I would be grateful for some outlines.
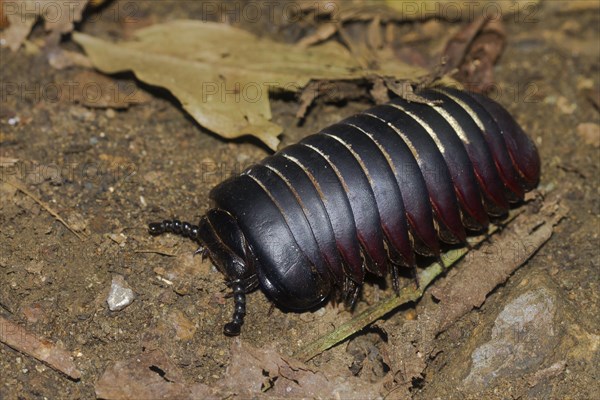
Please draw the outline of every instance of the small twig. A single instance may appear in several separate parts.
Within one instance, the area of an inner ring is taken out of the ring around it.
[[[4,182],[12,186],[31,198],[43,208],[56,219],[60,222],[70,231],[82,241],[86,239],[79,234],[72,228],[69,225],[62,217],[47,204],[40,199],[36,196],[30,191],[26,188],[20,184],[12,181],[5,180],[0,178]]]
[[[146,253],[157,254],[171,257],[175,257],[179,254],[175,253],[171,253],[164,250],[158,249],[143,249],[141,250],[136,250],[133,252],[138,253]]]
[[[10,347],[43,362],[52,368],[65,374],[72,379],[77,380],[81,379],[81,373],[76,367],[71,358],[70,353],[58,345],[47,340],[39,338],[21,326],[14,323],[0,316],[0,341]]]
[[[4,309],[6,311],[10,314],[14,314],[14,312],[10,309],[5,304],[0,301],[0,308]]]

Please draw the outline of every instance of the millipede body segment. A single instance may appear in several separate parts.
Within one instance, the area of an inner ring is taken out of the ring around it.
[[[283,308],[301,311],[315,307],[336,291],[352,303],[368,271],[380,276],[391,272],[396,289],[399,266],[415,267],[415,253],[440,257],[440,242],[465,243],[467,232],[487,229],[490,216],[500,216],[507,213],[510,204],[522,200],[525,192],[537,186],[540,175],[540,161],[536,147],[504,108],[486,97],[449,88],[435,88],[418,92],[430,104],[411,102],[398,98],[343,120],[280,151],[213,188],[210,195],[215,204],[196,225],[173,220],[149,224],[152,235],[170,231],[196,240],[201,246],[198,251],[208,255],[233,289],[235,306],[233,318],[224,328],[225,334],[239,335],[245,313],[245,293],[259,286],[275,302]]]

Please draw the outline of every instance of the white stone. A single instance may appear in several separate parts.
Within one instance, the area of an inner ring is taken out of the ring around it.
[[[122,310],[132,303],[135,298],[135,294],[121,275],[115,275],[113,278],[109,294],[107,300],[108,306],[111,311],[118,311]]]

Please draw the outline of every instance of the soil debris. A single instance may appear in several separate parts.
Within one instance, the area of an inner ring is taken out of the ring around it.
[[[14,187],[29,197],[37,203],[66,227],[70,231],[82,241],[86,239],[83,236],[60,216],[57,212],[52,209],[48,204],[44,202],[26,188],[20,183],[16,181],[12,181],[6,180],[5,183],[9,185]]]
[[[16,350],[45,363],[52,368],[67,375],[70,379],[79,380],[81,377],[81,373],[73,362],[70,353],[57,344],[41,338],[21,326],[10,321],[0,315],[0,341]]]

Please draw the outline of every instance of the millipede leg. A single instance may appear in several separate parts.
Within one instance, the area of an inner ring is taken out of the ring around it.
[[[236,336],[240,334],[241,328],[244,322],[244,317],[246,314],[246,302],[245,293],[241,284],[241,282],[237,281],[232,285],[233,291],[235,308],[233,313],[232,320],[228,323],[224,325],[224,334],[228,336]]]
[[[358,297],[359,292],[360,288],[360,285],[358,285],[354,282],[353,281],[349,281],[350,284],[348,290],[344,295],[344,302],[346,306],[351,310],[354,306]]]
[[[208,255],[208,248],[207,248],[204,246],[200,245],[196,251],[194,252],[194,256],[198,255],[196,254],[201,254],[201,260],[204,261]]]
[[[399,268],[398,264],[394,263],[391,264],[392,280],[392,284],[395,294],[399,294],[400,289],[399,284],[399,273],[398,268]]]
[[[415,287],[418,289],[420,288],[418,273],[417,267],[418,266],[414,265],[409,269],[411,269],[411,273]],[[441,263],[441,257],[439,262]]]

